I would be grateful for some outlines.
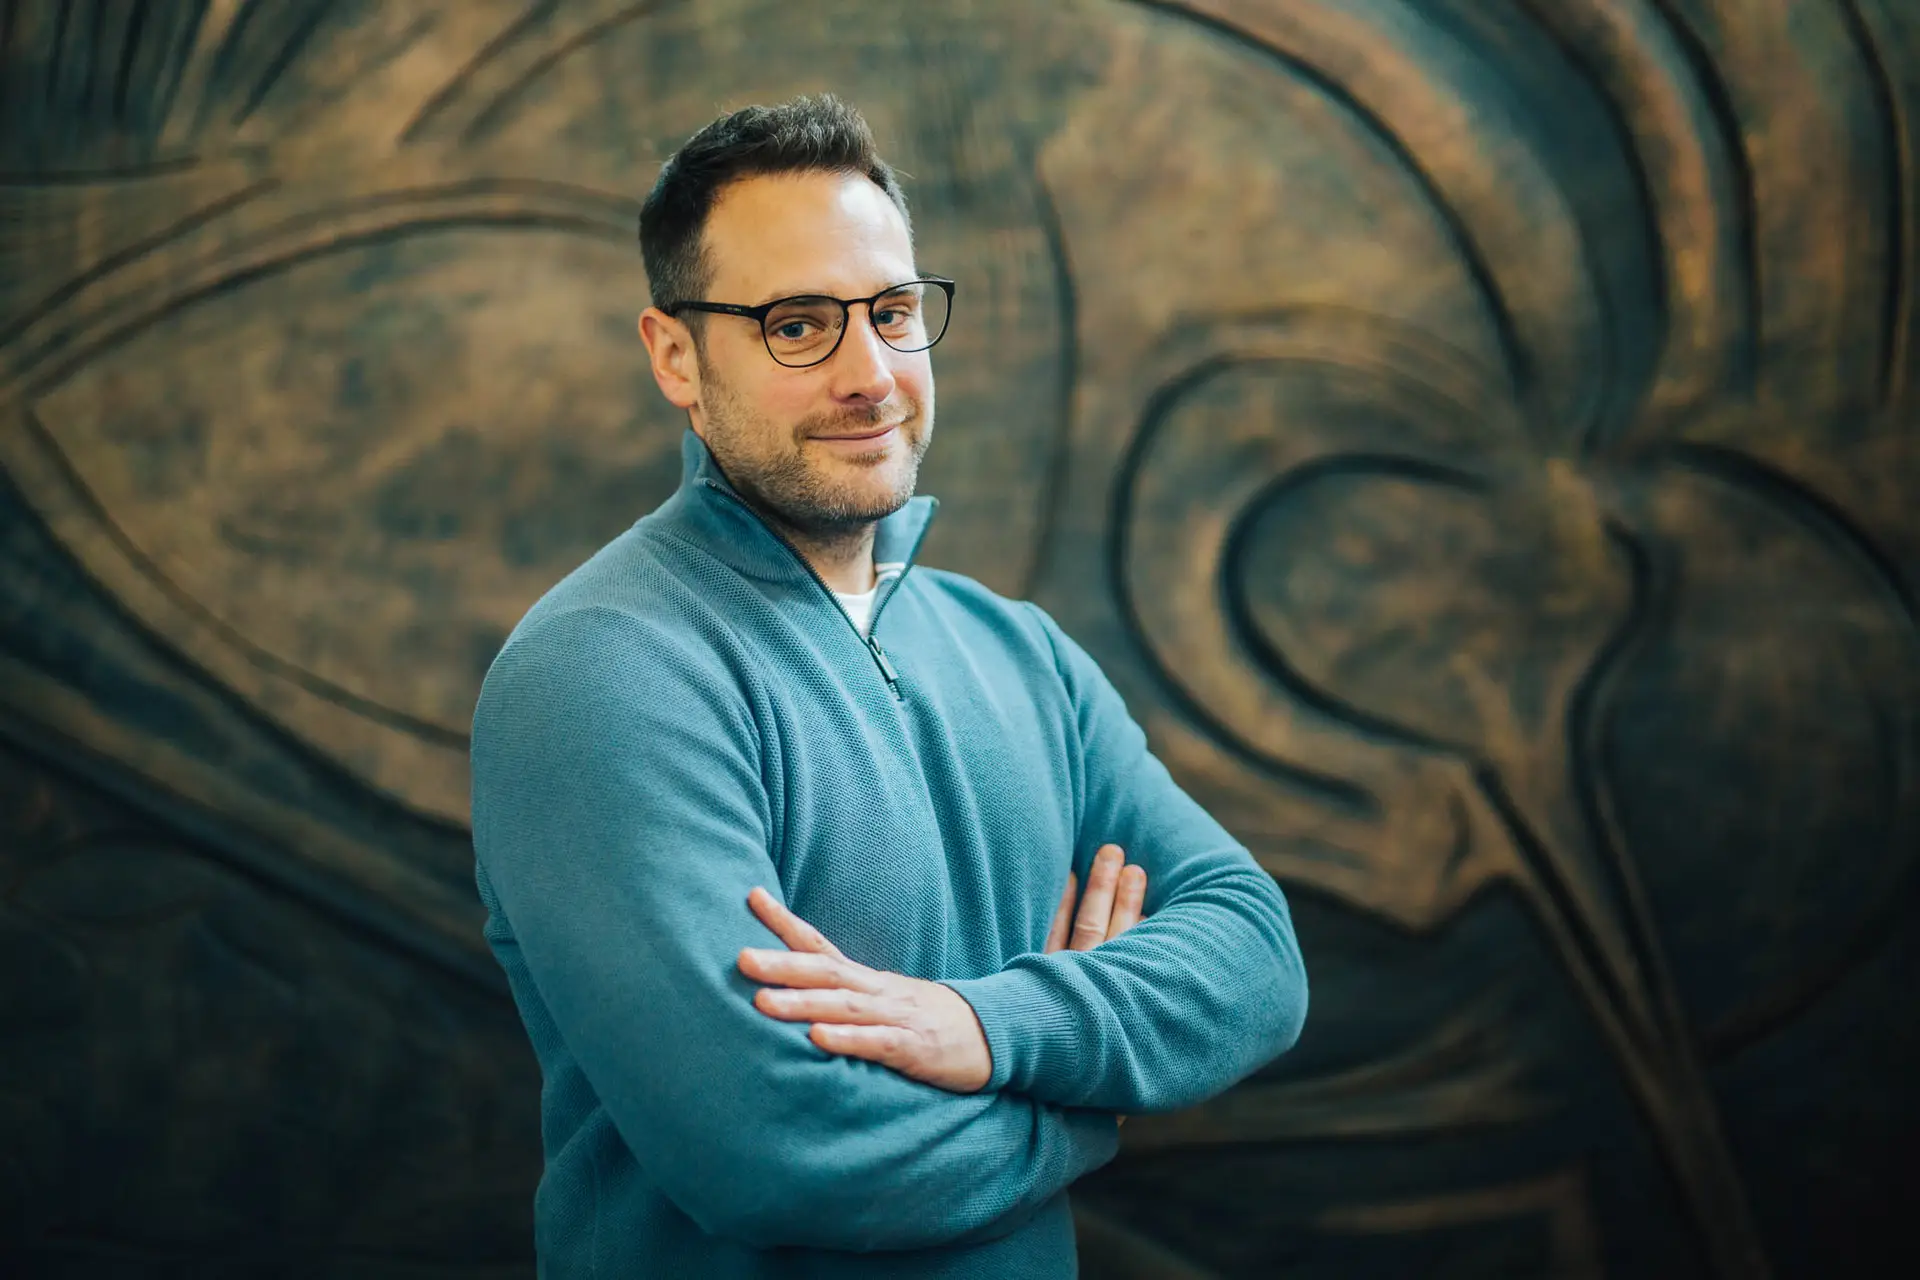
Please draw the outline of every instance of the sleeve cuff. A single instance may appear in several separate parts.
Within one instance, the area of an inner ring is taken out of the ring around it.
[[[1059,997],[1056,986],[1034,968],[1052,962],[1049,957],[1030,955],[1016,958],[1004,971],[984,977],[943,982],[969,1003],[983,1027],[992,1062],[987,1090],[1011,1089],[1047,1101],[1064,1102],[1080,1038],[1079,1021],[1070,1005]]]

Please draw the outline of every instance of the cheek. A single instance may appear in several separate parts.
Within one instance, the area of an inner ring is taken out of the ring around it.
[[[809,398],[786,379],[739,378],[728,382],[722,398],[727,425],[745,447],[758,451],[772,447],[791,434],[790,427],[804,414]]]
[[[923,412],[930,417],[934,402],[934,386],[930,362],[924,359],[895,371],[896,394],[920,406]]]
[[[831,399],[812,378],[793,378],[770,384],[763,388],[758,404],[765,427],[771,435],[787,440],[794,436],[802,423],[825,412],[831,412]]]

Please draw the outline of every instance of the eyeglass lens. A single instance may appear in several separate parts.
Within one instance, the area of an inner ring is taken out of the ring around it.
[[[768,313],[762,326],[769,352],[783,365],[804,366],[825,360],[839,344],[849,311],[834,297],[804,296],[783,300]],[[943,288],[916,281],[878,298],[871,304],[871,322],[880,339],[898,351],[913,352],[931,347],[943,334],[948,320],[949,300]]]

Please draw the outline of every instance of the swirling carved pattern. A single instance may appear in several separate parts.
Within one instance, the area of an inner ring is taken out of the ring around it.
[[[1090,1274],[1408,1274],[1440,1250],[1485,1273],[1689,1272],[1696,1247],[1722,1276],[1815,1270],[1785,1218],[1830,1184],[1753,1149],[1779,1108],[1732,1083],[1850,992],[1892,989],[1920,876],[1920,682],[1913,395],[1920,19],[1896,0],[1137,0],[915,7],[611,0],[83,6],[30,0],[0,8],[0,465],[23,501],[0,500],[0,728],[180,832],[177,868],[211,851],[292,902],[498,1005],[465,878],[463,756],[467,706],[492,645],[534,593],[670,485],[675,424],[654,403],[631,347],[633,202],[667,147],[727,101],[832,87],[864,105],[913,183],[923,259],[966,280],[967,322],[941,350],[942,436],[925,479],[946,501],[931,557],[1046,603],[1114,673],[1169,767],[1294,891],[1316,978],[1314,1028],[1298,1053],[1208,1106],[1130,1123],[1128,1156],[1077,1197]],[[137,901],[125,929],[179,955],[217,900],[159,892],[123,851],[74,855],[64,902]],[[20,1026],[53,1035],[106,944],[31,928],[0,941],[50,974]],[[206,973],[297,1004],[312,977],[281,953],[209,940]],[[3,1176],[21,1183],[61,1135],[14,1104]],[[1606,1149],[1623,1113],[1635,1116],[1669,1181]],[[159,1247],[119,1221],[73,1236],[100,1251]],[[1872,1146],[1856,1127],[1829,1164]]]
[[[1607,279],[1609,241],[1568,219],[1587,252],[1571,284],[1550,274],[1527,277],[1576,296],[1516,304],[1498,263],[1541,261],[1506,216],[1476,217],[1502,191],[1504,209],[1544,210],[1524,161],[1489,174],[1454,123],[1388,82],[1413,28],[1370,31],[1346,9],[1191,5],[1207,21],[1332,76],[1361,128],[1391,131],[1462,254],[1505,354],[1505,375],[1479,374],[1467,391],[1418,326],[1301,308],[1253,319],[1183,318],[1134,371],[1139,423],[1113,474],[1113,587],[1164,688],[1226,748],[1272,775],[1357,787],[1380,815],[1368,847],[1328,859],[1319,823],[1304,824],[1301,856],[1269,836],[1275,871],[1425,930],[1449,918],[1479,886],[1507,880],[1528,902],[1615,1054],[1721,1275],[1759,1275],[1768,1265],[1731,1150],[1726,1144],[1639,858],[1593,750],[1636,644],[1672,621],[1673,601],[1653,598],[1662,567],[1699,538],[1700,505],[1666,497],[1675,480],[1632,419],[1671,420],[1678,406],[1750,387],[1797,402],[1834,383],[1842,413],[1855,404],[1847,370],[1867,340],[1827,321],[1822,344],[1804,342],[1809,296],[1754,288],[1752,361],[1722,362],[1728,377],[1685,376],[1677,352],[1700,352],[1701,314],[1639,375],[1605,339],[1624,311]],[[1842,613],[1849,664],[1872,672],[1877,732],[1834,747],[1896,779],[1877,795],[1875,878],[1849,896],[1819,950],[1859,958],[1861,926],[1913,879],[1911,760],[1920,669],[1913,616],[1890,558],[1807,487],[1731,450],[1716,474],[1746,482],[1751,499],[1821,512],[1814,551],[1840,550],[1815,573],[1850,579],[1859,603]],[[1698,257],[1668,266],[1667,288],[1682,309],[1713,293]],[[1544,353],[1570,338],[1585,355],[1562,360],[1614,385],[1576,393]],[[1830,961],[1823,976],[1756,998],[1774,1018],[1834,977]],[[1851,325],[1860,311],[1840,265],[1812,267]],[[1804,621],[1787,617],[1784,648],[1813,638]],[[1447,52],[1427,46],[1440,76],[1461,74]],[[1716,557],[1689,568],[1709,576],[1738,566]],[[1662,546],[1648,546],[1652,512],[1665,515]],[[1600,301],[1600,323],[1586,324],[1578,302]],[[1806,376],[1823,358],[1833,361],[1829,384]],[[1750,252],[1778,263],[1762,232]],[[1570,206],[1546,202],[1547,223]]]

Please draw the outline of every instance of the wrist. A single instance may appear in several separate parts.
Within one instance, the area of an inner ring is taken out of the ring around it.
[[[1059,996],[1055,984],[1035,970],[1060,958],[1026,956],[997,973],[981,978],[946,983],[967,1002],[981,1026],[991,1065],[986,1089],[1012,1089],[1047,1101],[1072,1105],[1070,1085],[1080,1044],[1080,1022],[1071,1006]]]
[[[953,1091],[970,1094],[987,1090],[993,1074],[993,1057],[985,1030],[972,1006],[961,994],[945,983],[929,982],[939,1009],[934,1024],[941,1029],[941,1054],[952,1066]]]

